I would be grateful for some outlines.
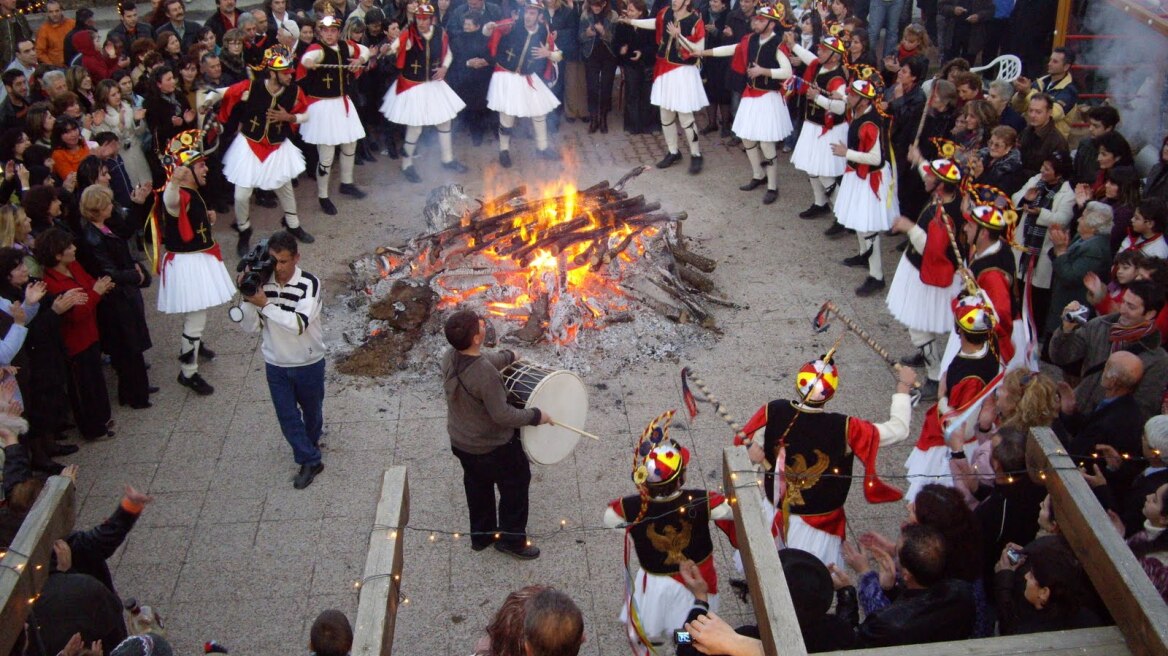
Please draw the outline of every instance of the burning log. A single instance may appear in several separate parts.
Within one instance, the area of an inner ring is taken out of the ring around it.
[[[683,263],[705,273],[710,273],[714,271],[717,265],[715,261],[700,255],[693,253],[687,249],[679,245],[674,247],[671,243],[671,253],[678,262]]]
[[[532,303],[528,317],[523,327],[507,336],[527,343],[537,343],[544,335],[544,327],[549,319],[549,298],[545,295],[541,295]]]

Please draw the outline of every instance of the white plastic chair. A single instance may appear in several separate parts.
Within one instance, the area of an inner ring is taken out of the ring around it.
[[[987,64],[971,69],[970,72],[975,73],[980,73],[998,67],[998,73],[996,79],[1001,81],[1012,82],[1021,77],[1022,67],[1022,62],[1016,55],[1006,54],[997,57]]]

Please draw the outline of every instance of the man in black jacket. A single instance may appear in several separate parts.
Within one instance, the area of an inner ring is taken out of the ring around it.
[[[154,39],[154,32],[148,23],[138,21],[138,13],[137,8],[133,3],[121,4],[121,20],[119,24],[110,29],[109,36],[119,36],[123,41],[125,51],[129,51],[130,46],[138,39]]]
[[[908,154],[913,142],[925,108],[926,98],[921,87],[921,80],[928,68],[928,59],[919,55],[908,58],[901,66],[896,77],[896,84],[888,89],[886,96],[888,103],[888,113],[893,117],[890,135],[890,140],[896,162],[898,197],[901,212],[904,216],[917,217],[929,198],[916,168],[908,161]]]
[[[973,629],[975,607],[972,584],[958,579],[943,579],[947,557],[944,537],[936,528],[915,523],[902,529],[898,556],[904,583],[891,590],[892,604],[869,613],[861,624],[858,620],[858,608],[853,604],[837,605],[837,615],[850,619],[855,628],[856,648],[877,647],[961,640],[970,637]]]

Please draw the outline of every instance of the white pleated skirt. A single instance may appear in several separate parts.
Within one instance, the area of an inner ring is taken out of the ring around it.
[[[788,109],[780,93],[770,92],[756,97],[742,97],[732,127],[734,134],[741,139],[755,141],[777,142],[782,140],[792,133],[793,129]]]
[[[516,117],[537,117],[546,115],[561,104],[539,76],[534,74],[525,76],[513,72],[496,70],[491,77],[487,95],[488,108],[494,111]]]
[[[318,145],[339,145],[353,143],[365,137],[366,133],[357,112],[356,107],[351,99],[338,97],[316,100],[308,105],[308,120],[300,126],[301,135],[305,142]]]
[[[633,598],[641,624],[646,636],[653,642],[671,642],[675,630],[682,629],[689,612],[693,605],[694,596],[686,587],[669,576],[649,574],[639,567],[635,574]],[[709,599],[710,610],[716,612],[718,608],[718,594],[710,594]],[[629,615],[627,598],[620,614],[620,620],[627,624]]]
[[[437,125],[453,120],[466,105],[444,80],[431,81],[415,85],[400,93],[396,92],[398,81],[394,81],[384,97],[380,110],[387,120],[400,125],[415,126],[424,126]]]
[[[839,223],[845,227],[861,232],[875,232],[889,230],[894,219],[900,214],[898,199],[893,192],[892,167],[886,162],[880,171],[882,176],[879,188],[879,195],[873,193],[869,179],[862,179],[854,172],[845,172],[833,206],[835,215]]]
[[[906,460],[905,465],[909,485],[906,495],[906,501],[911,502],[915,499],[916,494],[927,484],[939,484],[949,487],[954,486],[949,463],[949,449],[947,445],[940,445],[924,450],[914,447]]]
[[[650,103],[663,109],[685,113],[693,113],[705,107],[709,104],[697,67],[685,65],[677,67],[655,78],[652,85]]]
[[[886,306],[895,319],[911,330],[934,333],[946,333],[953,329],[954,320],[951,303],[961,289],[961,278],[955,274],[949,287],[939,287],[928,285],[921,281],[919,270],[906,257],[902,255],[894,276],[886,298]]]
[[[848,126],[842,122],[834,126],[826,134],[822,134],[822,126],[809,121],[804,121],[790,161],[795,167],[811,176],[837,177],[843,175],[846,167],[845,158],[835,156],[829,147],[834,143],[846,143]]]
[[[230,301],[236,292],[234,283],[222,261],[216,256],[206,252],[167,254],[161,272],[157,308],[161,313],[172,314],[193,312],[221,305]]]
[[[235,185],[266,190],[277,190],[305,171],[306,166],[303,154],[288,138],[263,161],[259,159],[244,136],[239,134],[233,141],[223,159],[223,172],[228,181]]]
[[[810,526],[799,516],[793,514],[789,516],[786,547],[804,550],[814,555],[826,565],[836,565],[843,568],[843,563],[840,555],[841,539],[835,535]]]

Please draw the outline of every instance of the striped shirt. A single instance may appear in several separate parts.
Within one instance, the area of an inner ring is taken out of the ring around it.
[[[322,287],[318,278],[296,267],[292,276],[287,284],[281,285],[273,277],[261,288],[269,302],[261,309],[249,303],[242,303],[244,317],[242,327],[249,332],[262,331],[262,351],[266,362],[274,366],[295,367],[314,364],[325,356],[320,319],[322,306]]]

